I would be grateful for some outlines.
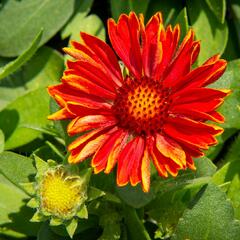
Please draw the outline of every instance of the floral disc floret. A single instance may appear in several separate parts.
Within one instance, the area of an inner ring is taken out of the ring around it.
[[[39,222],[49,220],[51,226],[65,225],[67,231],[70,237],[72,237],[77,227],[79,218],[87,219],[88,217],[87,203],[96,199],[104,195],[104,192],[96,188],[89,186],[89,183],[92,172],[91,168],[80,170],[69,165],[60,165],[52,160],[45,161],[35,155],[35,163],[37,171],[35,178],[36,182],[21,184],[24,188],[32,197],[26,205],[37,210],[30,221],[35,222]]]
[[[73,217],[77,212],[80,205],[82,203],[86,200],[86,193],[83,189],[82,183],[78,176],[73,176],[69,175],[63,167],[58,167],[54,169],[48,169],[43,176],[39,186],[39,190],[40,202],[41,203],[40,208],[45,211],[54,216],[60,217],[65,219]]]
[[[168,110],[171,103],[170,96],[171,88],[164,88],[161,82],[156,81],[146,78],[139,81],[135,79],[127,78],[124,85],[118,89],[118,94],[116,99],[113,105],[113,111],[119,121],[119,125],[127,130],[132,131],[137,135],[142,135],[147,136],[156,133],[161,133],[164,121],[168,116]]]

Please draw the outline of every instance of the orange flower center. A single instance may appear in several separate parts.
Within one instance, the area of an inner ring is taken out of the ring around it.
[[[139,135],[146,135],[153,134],[157,132],[161,132],[162,127],[165,120],[168,115],[168,111],[169,107],[171,101],[169,97],[170,95],[170,88],[163,88],[162,84],[153,80],[144,78],[140,82],[135,79],[127,78],[124,85],[119,89],[118,95],[115,101],[113,106],[113,110],[116,116],[119,121],[119,127],[125,128],[134,132]]]

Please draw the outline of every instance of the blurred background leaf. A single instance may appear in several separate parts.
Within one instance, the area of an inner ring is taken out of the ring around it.
[[[71,0],[66,1],[64,0],[23,0],[25,1],[7,0],[1,9],[0,14],[0,56],[11,57],[17,56],[21,54],[25,49],[28,44],[29,46],[36,34],[42,29],[44,30],[43,35],[41,41],[41,46],[45,43],[59,31],[70,17],[73,14],[75,1]]]

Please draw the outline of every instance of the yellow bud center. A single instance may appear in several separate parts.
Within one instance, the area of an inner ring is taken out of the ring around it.
[[[81,202],[83,197],[81,193],[81,187],[79,184],[77,177],[73,177],[67,176],[65,172],[60,168],[59,169],[48,171],[44,176],[40,186],[41,208],[53,215],[63,218],[71,217],[75,213],[77,208]]]

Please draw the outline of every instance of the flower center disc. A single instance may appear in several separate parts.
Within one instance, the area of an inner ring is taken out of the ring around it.
[[[139,135],[147,135],[156,133],[161,131],[165,119],[168,115],[168,112],[170,101],[169,97],[170,93],[170,88],[164,88],[160,82],[156,82],[152,80],[144,78],[139,82],[135,79],[127,78],[124,85],[120,89],[117,97],[114,103],[113,109],[116,116],[119,121],[120,127],[125,128],[134,132]]]

